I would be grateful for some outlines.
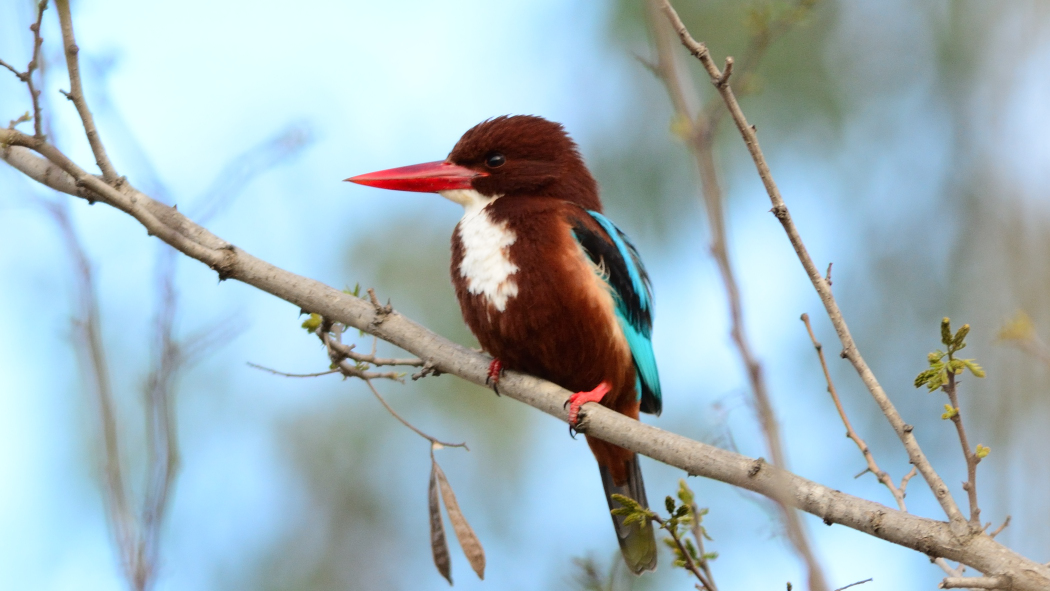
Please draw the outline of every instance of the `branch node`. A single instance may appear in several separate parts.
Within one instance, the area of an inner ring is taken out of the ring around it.
[[[430,376],[436,377],[442,375],[442,372],[436,368],[432,360],[427,360],[419,371],[415,373],[410,377],[414,381]]]
[[[376,327],[382,323],[393,310],[392,306],[389,300],[386,305],[380,304],[373,288],[369,288],[367,291],[371,303],[375,311],[376,317],[371,324],[372,327]]]
[[[785,220],[788,216],[788,211],[786,205],[778,204],[769,210],[780,220]]]
[[[715,87],[722,88],[726,86],[733,71],[734,61],[733,57],[727,55],[725,62],[725,66],[720,76],[715,80]]]
[[[765,463],[765,459],[761,457],[754,460],[749,468],[747,473],[749,478],[753,478],[758,475]]]

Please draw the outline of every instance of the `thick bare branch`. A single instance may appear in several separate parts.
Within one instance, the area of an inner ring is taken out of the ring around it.
[[[1024,558],[981,532],[956,535],[948,524],[915,516],[837,491],[756,460],[649,426],[595,404],[587,407],[589,434],[700,476],[722,481],[769,497],[786,498],[791,505],[821,518],[825,523],[840,524],[932,556],[940,556],[965,563],[984,573],[1010,573],[1016,591],[1039,590],[1050,587],[1050,567]],[[229,244],[184,217],[181,213],[146,196],[125,183],[119,191],[83,171],[53,148],[40,148],[39,152],[54,156],[63,170],[68,170],[72,178],[53,180],[55,185],[70,187],[70,195],[81,193],[73,179],[80,180],[96,197],[132,215],[152,233],[186,254],[216,270],[222,278],[237,279],[301,308],[370,333],[421,358],[443,373],[451,373],[481,386],[488,375],[490,358],[447,340],[394,311],[378,310],[370,303],[319,282],[285,271]],[[564,421],[568,419],[564,404],[571,392],[533,377],[509,372],[501,380],[501,392]],[[0,144],[38,145],[28,135],[0,129]],[[27,163],[23,154],[16,162],[37,172],[48,168],[40,163]],[[0,158],[7,160],[16,150],[0,150]]]
[[[996,577],[947,577],[939,584],[939,588],[944,589],[966,588],[971,589],[1011,589],[1011,577],[1003,576]]]

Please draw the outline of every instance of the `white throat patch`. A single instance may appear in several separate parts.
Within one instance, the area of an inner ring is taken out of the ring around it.
[[[452,190],[439,193],[444,197],[464,206],[465,213],[457,229],[463,248],[463,257],[458,271],[467,282],[468,291],[472,294],[482,294],[497,311],[502,312],[506,309],[507,302],[518,294],[518,285],[512,276],[520,269],[509,260],[509,247],[515,243],[517,236],[503,223],[495,223],[485,208],[501,196],[486,197],[474,190]]]

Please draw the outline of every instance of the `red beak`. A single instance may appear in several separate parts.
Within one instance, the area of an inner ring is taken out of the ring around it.
[[[379,188],[417,192],[435,192],[460,189],[472,189],[472,179],[488,174],[442,161],[438,161],[384,170],[360,175],[344,180],[355,183]]]

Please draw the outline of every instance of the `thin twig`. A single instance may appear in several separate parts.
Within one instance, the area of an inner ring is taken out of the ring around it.
[[[980,509],[978,503],[976,481],[976,470],[980,460],[970,446],[965,428],[962,419],[958,401],[956,375],[953,371],[948,371],[948,382],[943,388],[948,397],[954,411],[950,417],[956,428],[960,443],[962,447],[967,467],[967,481],[962,485],[967,493],[970,507],[970,525],[980,527]]]
[[[0,59],[0,66],[4,67],[13,73],[17,77],[21,80],[24,74],[18,71],[18,70],[8,63],[2,59]]]
[[[717,591],[712,582],[698,566],[691,556],[682,540],[675,530],[677,528],[668,527],[666,521],[651,511],[650,518],[669,534],[677,546],[685,564],[685,568],[691,572],[700,582],[703,588],[713,591]]]
[[[966,569],[966,567],[960,563],[956,567],[952,567],[944,557],[939,557],[932,560],[933,564],[937,565],[949,577],[962,577]]]
[[[31,100],[33,114],[32,119],[34,123],[34,137],[43,139],[40,97],[41,91],[37,90],[33,78],[33,73],[40,67],[40,51],[43,41],[40,32],[43,14],[47,7],[47,0],[41,0],[37,6],[37,17],[35,22],[28,27],[33,34],[33,47],[30,60],[25,72],[21,72],[5,61],[0,58],[0,65],[12,72],[20,81],[26,84]],[[11,129],[16,124],[28,120],[25,115],[11,122]]]
[[[365,354],[359,353],[354,350],[354,345],[347,345],[338,341],[330,341],[330,346],[341,355],[346,358],[352,359],[356,362],[369,364],[375,366],[400,366],[421,367],[425,364],[423,360],[416,358],[389,358],[377,357],[374,352],[370,354]]]
[[[175,285],[176,262],[173,255],[158,254],[156,268],[155,300],[157,307],[154,322],[154,339],[151,366],[146,385],[146,423],[147,427],[149,468],[142,514],[142,533],[140,543],[140,570],[137,574],[139,587],[144,589],[151,586],[156,576],[156,567],[159,561],[161,532],[180,462],[178,434],[175,424],[175,414],[172,407],[178,375],[189,363],[187,352],[179,343],[174,335],[178,304],[178,295]],[[164,251],[174,252],[173,249],[162,247]]]
[[[445,442],[427,434],[413,425],[397,413],[378,392],[370,379],[363,379],[375,397],[391,415],[405,426],[420,436],[428,440],[433,444],[437,444],[446,447],[456,447],[463,448],[469,451],[469,448],[465,442],[455,443]]]
[[[844,591],[845,589],[870,582],[874,579],[872,577],[867,579],[863,580],[852,583],[836,589],[833,591]]]
[[[33,80],[33,74],[40,64],[40,51],[43,41],[40,30],[42,22],[43,14],[47,7],[47,0],[41,0],[37,5],[37,20],[30,28],[33,33],[33,48],[32,57],[27,67],[24,80],[28,87],[33,107],[34,117],[34,127],[35,137],[43,138],[40,98],[41,91],[36,89]]]
[[[68,252],[74,264],[77,278],[77,297],[80,309],[77,324],[80,345],[76,348],[83,358],[84,370],[93,386],[98,406],[105,456],[105,496],[124,572],[129,582],[135,580],[134,573],[138,570],[137,559],[136,526],[128,501],[128,496],[121,464],[119,437],[112,387],[104,344],[101,337],[101,322],[93,271],[90,263],[69,217],[67,205],[44,202],[45,206],[58,226]]]
[[[853,428],[847,416],[831,377],[826,361],[821,343],[816,339],[808,314],[804,313],[801,317],[818,356],[828,388],[827,388],[839,415],[847,431],[847,435],[859,448],[867,463],[867,469],[860,474],[871,472],[891,493],[902,511],[907,511],[905,500],[905,489],[908,481],[914,473],[914,469],[903,479],[900,488],[896,485],[891,477],[879,467],[869,447]]]
[[[993,539],[997,536],[1007,527],[1008,527],[1012,518],[1009,514],[1005,519],[1003,523],[995,530],[989,534]]]
[[[843,346],[842,355],[850,361],[902,442],[912,463],[927,482],[951,523],[954,533],[964,536],[969,530],[966,521],[942,479],[933,468],[912,433],[913,427],[905,423],[859,352],[830,288],[808,253],[775,182],[759,145],[755,130],[747,121],[733,93],[731,83],[715,88],[721,95],[751,155],[773,207],[772,211],[782,225],[808,276],[822,301]],[[721,77],[721,73],[704,44],[693,39],[673,8],[667,0],[660,0],[662,9],[687,50],[702,63],[713,84]]]
[[[353,359],[358,364],[374,362],[368,360],[377,360],[383,365],[422,365],[422,361],[414,359],[404,360],[375,358],[376,341],[373,341],[372,353],[368,355],[358,354],[352,351],[352,346],[345,345],[341,341],[343,326],[322,317],[321,324],[315,331],[326,348],[330,359],[337,371],[349,378],[354,377],[359,378],[366,383],[373,394],[390,414],[405,426],[432,443],[448,447],[461,447],[470,450],[465,443],[449,443],[430,436],[410,423],[396,412],[379,393],[372,383],[372,379],[383,378],[402,381],[402,376],[393,372],[370,372],[360,366],[348,364],[347,359]],[[249,364],[264,370],[281,375],[289,375],[274,370]],[[370,289],[373,298],[375,302],[374,292]]]
[[[320,372],[300,374],[293,373],[289,373],[267,367],[250,362],[247,362],[247,365],[253,368],[284,377],[297,378],[311,378],[334,374],[341,373],[341,369],[333,369]]]
[[[719,183],[713,152],[714,135],[712,123],[701,113],[694,119],[691,114],[690,97],[686,90],[692,86],[690,80],[678,65],[673,41],[658,17],[659,5],[653,0],[648,3],[657,54],[657,62],[654,68],[665,84],[676,112],[676,120],[689,128],[682,134],[694,155],[700,175],[703,201],[711,231],[710,251],[719,271],[726,294],[730,314],[731,336],[745,369],[767,448],[776,466],[786,467],[786,456],[778,422],[768,391],[761,364],[754,353],[747,334],[739,287],[729,255],[724,206],[724,196]],[[821,568],[811,547],[808,534],[795,512],[780,501],[779,506],[788,536],[800,557],[806,562],[812,589],[823,590],[828,588]],[[720,73],[716,85],[727,86],[734,62],[729,58],[725,72]]]
[[[70,83],[70,91],[66,94],[67,98],[73,102],[82,122],[85,133],[104,181],[111,186],[117,182],[118,176],[105,150],[84,95],[80,73],[78,55],[79,49],[75,40],[70,9],[69,0],[54,0],[59,17]]]
[[[690,507],[693,516],[693,520],[691,526],[691,532],[696,542],[698,553],[700,560],[698,565],[707,577],[709,591],[717,591],[709,560],[705,558],[704,536],[704,532],[701,524],[699,508],[694,501]]]

